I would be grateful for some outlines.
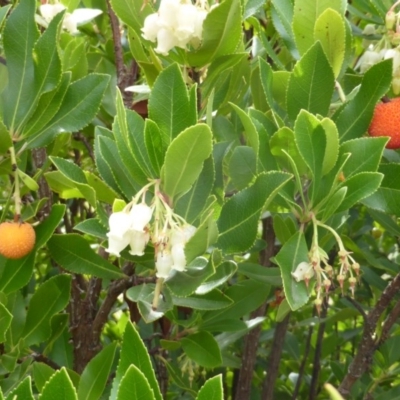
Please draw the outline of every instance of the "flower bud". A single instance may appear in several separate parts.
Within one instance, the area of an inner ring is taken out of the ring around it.
[[[171,254],[168,250],[164,250],[157,253],[156,266],[156,271],[157,269],[156,275],[158,278],[162,278],[166,279],[168,276],[172,268],[173,262],[173,260]]]

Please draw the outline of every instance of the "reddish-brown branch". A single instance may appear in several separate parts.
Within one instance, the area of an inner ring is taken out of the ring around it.
[[[383,337],[377,342],[375,338],[376,327],[379,320],[383,313],[387,308],[394,297],[399,292],[400,286],[400,273],[388,284],[374,307],[364,321],[364,328],[361,340],[358,346],[357,352],[353,360],[348,369],[347,373],[339,387],[339,391],[345,398],[348,396],[353,385],[371,366],[373,354],[379,345],[383,343]],[[393,310],[394,314],[386,320],[387,324],[386,333],[388,333],[388,329],[392,323],[392,318],[399,312],[397,303]]]

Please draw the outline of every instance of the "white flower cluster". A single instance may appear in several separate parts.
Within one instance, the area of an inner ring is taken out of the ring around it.
[[[106,251],[111,254],[119,257],[122,250],[129,246],[131,255],[142,256],[149,239],[154,244],[155,252],[156,277],[167,279],[172,270],[185,271],[187,263],[185,253],[185,245],[196,231],[195,227],[190,225],[181,217],[175,214],[164,199],[158,188],[158,182],[156,181],[144,187],[126,207],[123,211],[112,213],[109,218],[108,247]],[[150,207],[144,200],[148,187],[156,184],[155,196]],[[142,196],[141,202],[137,201]],[[155,217],[152,223],[153,214]]]
[[[75,9],[72,13],[66,12],[64,16],[62,28],[66,30],[72,34],[79,32],[77,27],[90,21],[102,13],[102,10],[99,9],[84,8],[80,9]],[[58,2],[53,3],[55,4],[43,4],[39,7],[40,11],[43,21],[37,21],[46,27],[56,15],[66,9],[66,6]]]
[[[144,38],[153,42],[158,42],[155,51],[163,55],[167,55],[170,50],[176,46],[185,49],[188,44],[197,47],[200,43],[202,38],[203,24],[208,12],[204,1],[197,5],[193,5],[190,0],[161,0],[159,11],[146,17],[142,30]]]
[[[374,65],[383,60],[392,59],[393,64],[392,73],[393,78],[392,83],[393,92],[396,94],[400,94],[400,46],[393,47],[388,38],[385,40],[381,40],[374,45],[370,40],[366,41],[368,45],[367,49],[359,59],[354,69],[361,71],[359,72],[364,73]],[[374,35],[378,33],[374,25],[373,24],[369,24],[364,27],[363,34],[366,35]]]

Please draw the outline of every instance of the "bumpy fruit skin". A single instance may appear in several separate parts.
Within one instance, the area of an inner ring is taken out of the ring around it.
[[[390,137],[390,141],[387,143],[386,148],[391,149],[400,149],[400,98],[393,98],[390,102],[377,104],[375,108],[374,114],[368,130],[369,134],[374,137],[385,136]]]
[[[25,256],[31,252],[34,246],[36,237],[34,229],[30,224],[21,222],[5,222],[0,224],[0,254],[9,259],[19,259]]]

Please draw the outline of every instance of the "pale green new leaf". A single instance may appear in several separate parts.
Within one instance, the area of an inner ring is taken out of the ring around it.
[[[314,37],[316,41],[320,41],[324,51],[334,72],[335,78],[337,78],[341,70],[344,59],[345,53],[346,27],[345,29],[344,17],[338,12],[333,9],[329,8],[320,14],[315,24],[314,31]]]

